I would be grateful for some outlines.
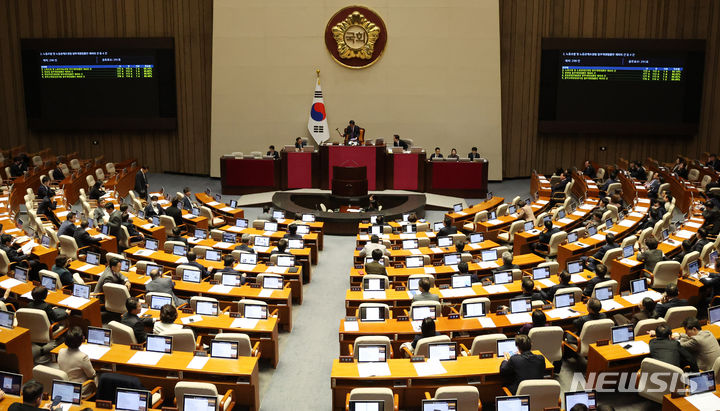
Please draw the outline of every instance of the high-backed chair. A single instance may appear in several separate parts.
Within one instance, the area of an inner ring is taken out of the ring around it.
[[[498,217],[505,216],[509,207],[509,205],[505,203],[503,203],[498,206],[496,210],[496,216]]]
[[[54,380],[67,381],[71,380],[66,372],[59,369],[43,365],[36,365],[33,369],[33,379],[42,384],[46,392],[50,392]],[[96,388],[94,379],[88,380],[82,383],[82,398],[86,399],[94,395]]]
[[[408,276],[408,283],[414,279],[418,279],[419,280],[423,278],[427,278],[430,282],[430,286],[434,288],[435,282],[435,277],[431,274],[412,274]]]
[[[675,261],[661,261],[656,264],[652,274],[653,281],[651,287],[655,289],[664,289],[667,284],[676,284],[682,269],[681,264]],[[646,270],[642,270],[646,273],[650,273]]]
[[[557,275],[559,272],[559,263],[556,261],[547,261],[545,262],[539,263],[537,267],[540,268],[544,267],[548,267],[549,271],[551,275]]]
[[[448,400],[457,399],[457,410],[460,411],[481,410],[482,406],[479,397],[479,392],[477,388],[473,386],[447,386],[443,387],[439,387],[436,391],[434,397],[430,398],[430,394],[426,392],[426,398],[429,399]]]
[[[373,303],[367,302],[369,303],[361,303],[356,311],[356,316],[360,316],[359,315],[363,308],[380,308],[380,309],[384,316],[382,317],[385,319],[389,319],[391,314],[390,309],[388,305],[383,303]]]
[[[197,310],[197,305],[198,301],[209,302],[214,303],[218,303],[218,308],[219,306],[219,302],[216,298],[203,296],[191,296],[189,304],[193,311],[194,312],[198,311]]]
[[[596,298],[595,293],[596,289],[609,286],[612,287],[613,296],[618,295],[618,285],[617,281],[613,280],[607,280],[598,283],[594,286],[591,295],[592,298]]]
[[[417,343],[414,351],[411,355],[417,356],[421,355],[427,357],[429,356],[428,352],[429,348],[429,344],[433,343],[444,342],[450,342],[450,337],[446,335],[437,335],[439,336],[428,337],[420,339]]]
[[[554,362],[562,360],[562,343],[564,335],[564,332],[562,328],[558,326],[546,326],[544,327],[535,327],[531,328],[528,334],[532,343],[532,350],[539,350],[550,362]]]
[[[682,273],[687,275],[688,273],[689,275],[689,267],[688,267],[691,262],[696,261],[700,259],[700,253],[696,251],[695,251],[688,253],[684,256],[682,261],[681,264]]]
[[[542,411],[546,408],[558,407],[560,403],[561,387],[559,381],[552,379],[533,379],[521,381],[515,395],[530,395],[530,411]]]
[[[705,245],[700,253],[701,266],[706,267],[710,264],[710,255],[715,248],[714,244],[713,243],[709,243]]]
[[[553,305],[556,306],[556,300],[559,295],[568,294],[573,294],[574,302],[578,302],[582,301],[583,291],[580,287],[568,287],[562,288],[557,290],[553,298]]]
[[[173,250],[174,246],[178,245],[184,247],[186,247],[185,243],[180,241],[175,241],[171,240],[165,242],[163,248],[165,252],[171,254]]]
[[[176,227],[176,224],[174,218],[166,215],[160,215],[159,217],[160,225],[164,227],[165,227],[166,236],[171,236],[174,228]]]
[[[384,405],[383,411],[397,411],[399,400],[398,395],[393,393],[392,389],[379,387],[375,388],[353,388],[346,398],[346,409],[349,409],[349,401],[383,401]]]
[[[567,237],[567,232],[560,231],[552,235],[548,244],[548,250],[546,253],[540,252],[547,257],[556,257],[558,250],[559,246],[566,241]]]
[[[475,231],[475,228],[478,222],[488,221],[488,212],[484,210],[477,212],[474,217],[472,223],[467,223],[463,225],[463,230],[466,231]]]
[[[578,355],[585,357],[587,357],[589,345],[603,339],[610,339],[611,335],[611,330],[614,325],[613,321],[609,319],[601,319],[599,320],[592,320],[585,323],[579,336],[578,336],[568,331],[565,332],[576,338],[577,343],[573,343],[566,341],[563,342],[563,346],[573,351]]]
[[[685,319],[691,317],[697,317],[697,308],[693,306],[681,306],[679,307],[673,307],[668,309],[664,317],[665,321],[670,328],[673,329],[680,327]]]
[[[654,319],[650,318],[648,319],[641,320],[635,325],[634,332],[634,336],[636,337],[648,334],[650,331],[654,331],[659,325],[666,324],[665,318]]]
[[[666,362],[650,358],[645,358],[642,362],[637,377],[637,392],[642,397],[661,404],[665,395],[674,392],[682,392],[684,388],[683,370]]]
[[[0,274],[5,275],[9,273],[11,265],[15,263],[11,263],[7,255],[4,250],[0,250]]]
[[[60,254],[67,257],[74,259],[78,259],[78,251],[86,249],[88,247],[79,248],[74,238],[66,235],[59,236],[60,244]]]
[[[108,323],[108,327],[111,331],[112,343],[115,343],[125,345],[138,344],[133,330],[131,327],[114,320]]]
[[[352,356],[356,359],[358,358],[358,345],[384,345],[388,354],[388,358],[392,358],[392,346],[389,337],[385,336],[360,336],[355,339],[354,344],[348,344],[349,351]]]
[[[209,227],[214,228],[220,227],[225,225],[225,221],[223,218],[214,216],[210,208],[205,206],[200,206],[200,215],[207,218]]]
[[[476,336],[473,340],[471,347],[469,351],[469,355],[476,356],[484,352],[496,352],[497,348],[497,341],[508,338],[505,334],[501,333],[494,333],[492,334],[487,334]]]
[[[715,361],[713,365],[712,370],[714,371],[715,375],[720,375],[720,357],[718,357]]]
[[[170,298],[170,304],[175,307],[175,303],[173,298],[171,294],[167,293],[157,292],[149,292],[145,294],[144,298],[148,305],[152,307],[152,302],[155,297],[161,297]]]
[[[219,395],[216,386],[210,383],[183,381],[179,381],[175,386],[175,399],[178,411],[194,411],[192,410],[184,410],[183,401],[185,395],[198,395],[213,396],[218,398],[218,410],[223,411],[232,410],[235,404],[234,395],[232,390],[227,390],[224,395]]]
[[[411,303],[411,305],[409,313],[411,318],[413,318],[413,312],[416,308],[421,307],[435,307],[436,317],[440,317],[442,313],[442,304],[438,301],[416,301]]]
[[[498,236],[498,240],[503,243],[513,244],[514,238],[515,233],[522,231],[524,224],[523,219],[518,221],[514,221],[510,226],[506,232],[501,230]]]
[[[631,235],[624,238],[621,243],[621,248],[623,248],[629,245],[635,246],[638,240],[638,239],[635,235]]]
[[[55,281],[55,286],[56,290],[59,290],[63,288],[62,282],[59,275],[53,271],[42,269],[39,272],[40,276],[44,275],[53,278]]]
[[[247,334],[239,333],[220,333],[216,335],[215,340],[224,341],[231,341],[238,342],[238,355],[247,357],[251,356],[260,357],[259,347],[260,343],[259,341],[252,345],[250,338]]]
[[[202,336],[197,336],[197,341],[192,330],[188,329],[179,329],[177,330],[170,330],[161,334],[164,336],[172,336],[172,351],[192,352],[198,349],[201,345],[200,340]]]
[[[15,313],[18,325],[23,328],[30,330],[30,338],[32,343],[45,347],[54,346],[57,339],[67,331],[67,321],[53,323],[51,324],[45,311],[39,309],[25,308],[20,308]]]
[[[484,305],[484,311],[486,314],[490,312],[491,306],[491,301],[486,297],[475,297],[473,298],[469,298],[462,301],[460,314],[462,315],[462,313],[466,311],[465,310],[464,306],[468,304],[481,303],[485,304]]]
[[[110,283],[103,284],[104,303],[106,311],[121,315],[127,312],[125,304],[128,298],[130,298],[130,294],[125,285]]]

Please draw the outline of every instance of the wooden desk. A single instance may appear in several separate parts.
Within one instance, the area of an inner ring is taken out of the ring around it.
[[[456,249],[453,245],[452,247],[420,247],[416,250],[404,249],[391,249],[389,258],[391,263],[400,263],[404,264],[406,257],[413,256],[426,255],[430,256],[432,262],[441,262],[445,254],[456,253]],[[497,243],[486,239],[483,242],[474,244],[468,243],[465,247],[463,252],[473,254],[478,254],[485,250],[501,246]],[[355,249],[353,256],[353,260],[356,264],[360,264],[364,263],[364,259],[360,257],[360,250]],[[382,235],[381,238],[383,238],[390,235]],[[500,260],[500,255],[497,259]]]
[[[212,212],[225,219],[228,224],[234,224],[234,220],[244,218],[244,210],[240,208],[233,208],[224,203],[215,201],[216,200],[205,193],[194,193],[196,200],[203,205],[209,207],[212,211]]]
[[[697,410],[701,411],[689,402],[685,397],[681,397],[673,398],[669,393],[663,397],[662,407],[662,411],[692,411]],[[716,389],[714,395],[718,397],[716,407],[720,407],[720,398],[720,384],[716,384]]]
[[[502,395],[502,387],[507,383],[499,374],[499,368],[504,358],[493,358],[481,359],[477,356],[469,357],[460,356],[457,360],[440,362],[447,373],[441,375],[419,376],[413,363],[408,359],[391,359],[387,362],[392,375],[380,377],[359,377],[358,363],[340,363],[338,359],[333,360],[331,374],[332,410],[345,410],[346,395],[354,388],[361,387],[384,387],[391,388],[399,397],[399,405],[401,409],[415,409],[422,400],[426,391],[433,392],[439,387],[453,385],[470,385],[478,388],[481,401],[487,404],[492,403],[496,395]],[[545,369],[547,374],[552,375],[553,366],[546,358]]]
[[[85,401],[83,400],[79,406],[73,406],[69,407],[68,411],[79,411],[83,410],[87,408],[94,410],[104,411],[108,409],[104,408],[97,408],[95,401]],[[0,411],[4,411],[8,409],[12,404],[17,403],[22,403],[22,397],[6,396],[0,403]],[[47,408],[51,403],[50,399],[41,403],[41,408]],[[152,408],[148,411],[160,411],[162,410]],[[113,406],[112,410],[115,410],[115,407]]]
[[[130,364],[129,360],[139,351],[131,350],[129,345],[113,344],[110,350],[99,359],[91,360],[97,372],[117,372],[138,377],[145,387],[161,386],[166,395],[174,392],[175,384],[179,381],[205,382],[214,384],[219,392],[224,392],[229,389],[233,390],[236,404],[248,407],[252,410],[259,410],[259,391],[258,358],[254,357],[241,357],[236,360],[210,358],[202,370],[186,369],[193,357],[193,353],[176,351],[169,355],[165,355],[154,365]],[[52,354],[56,357],[60,349],[67,347],[63,344],[52,350]]]
[[[16,327],[12,329],[8,329],[0,327],[0,351],[6,353],[0,357],[1,359],[6,355],[17,359],[17,369],[14,369],[8,361],[3,363],[2,369],[23,374],[24,381],[28,381],[33,378],[32,374],[32,370],[34,366],[34,362],[32,352],[32,346],[30,330],[20,327]]]
[[[481,211],[492,211],[505,201],[503,197],[493,197],[489,200],[487,200],[473,206],[464,209],[459,212],[446,213],[445,216],[450,218],[454,226],[460,231],[466,223],[473,221],[476,214]]]

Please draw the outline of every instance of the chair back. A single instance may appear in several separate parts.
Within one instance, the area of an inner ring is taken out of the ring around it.
[[[93,175],[87,175],[86,177],[86,181],[88,185],[88,189],[91,191],[96,182],[95,177],[94,179]]]
[[[507,211],[509,207],[509,205],[505,203],[503,203],[498,206],[496,210],[496,216],[499,217],[507,215]]]
[[[561,387],[559,381],[552,379],[532,379],[528,380],[525,380],[520,383],[516,392],[516,395],[530,395],[530,411],[542,411],[547,408],[557,407],[561,393]]]
[[[73,273],[73,279],[74,283],[78,284],[85,285],[85,281],[84,280],[79,273]]]
[[[683,321],[687,318],[692,317],[697,317],[697,308],[693,306],[683,306],[679,307],[673,307],[668,309],[664,317],[665,321],[670,328],[674,329],[682,326]]]
[[[413,317],[412,313],[415,308],[420,307],[435,307],[436,317],[440,317],[442,314],[442,304],[438,301],[416,301],[411,303],[410,311],[411,317]]]
[[[171,241],[166,241],[164,244],[163,249],[165,253],[172,254],[174,246],[177,245],[184,247],[186,247],[185,243],[180,241],[176,241],[170,240]]]
[[[647,237],[652,235],[653,227],[649,227],[642,230],[637,241],[638,245],[642,246],[644,245],[647,238]]]
[[[161,297],[170,298],[171,302],[170,304],[175,307],[174,299],[173,299],[171,294],[167,293],[159,292],[149,292],[145,294],[145,300],[149,306],[152,306],[152,302],[153,298],[157,297]]]
[[[618,289],[618,285],[617,281],[613,280],[605,280],[607,281],[602,281],[596,284],[593,288],[593,290],[591,296],[592,298],[596,298],[595,294],[595,290],[599,288],[611,286],[612,288],[613,296],[614,296],[618,295],[617,291]]]
[[[73,259],[77,259],[77,255],[78,247],[76,242],[74,238],[66,235],[62,235],[59,237],[60,243],[60,254]]]
[[[551,362],[560,361],[562,358],[562,343],[564,332],[562,328],[558,326],[544,326],[542,327],[535,327],[531,328],[528,334],[531,340],[532,346],[532,350],[538,350]]]
[[[713,243],[709,243],[702,247],[703,248],[700,254],[701,265],[706,268],[710,263],[710,255],[715,247]]]
[[[267,304],[265,301],[250,299],[245,298],[238,301],[237,300],[238,308],[238,312],[243,313],[244,313],[244,308],[245,304],[259,305],[263,305],[267,306]],[[270,315],[270,311],[268,307],[268,316]]]
[[[419,340],[416,345],[413,355],[417,356],[421,355],[427,357],[429,356],[429,344],[433,343],[444,342],[451,342],[450,337],[446,335],[439,335],[437,336],[427,337]]]
[[[579,337],[580,338],[578,352],[582,356],[587,357],[588,349],[590,344],[597,342],[597,340],[606,339],[610,340],[611,334],[611,330],[614,325],[613,321],[609,319],[600,319],[598,320],[592,320],[585,323]]]
[[[192,247],[192,251],[196,256],[197,258],[204,259],[207,251],[213,249],[212,247],[200,245],[194,245],[196,246]]]
[[[265,219],[257,219],[252,221],[252,226],[254,229],[263,230],[264,228],[264,224],[269,221]]]
[[[360,336],[355,339],[353,346],[353,357],[358,360],[358,345],[384,345],[388,354],[387,358],[391,358],[392,348],[391,343],[389,337],[385,336]]]
[[[488,334],[476,336],[473,340],[470,351],[470,356],[476,356],[483,352],[495,352],[497,349],[497,341],[502,340],[507,338],[506,334],[500,333],[494,333],[492,334]]]
[[[514,239],[514,235],[518,232],[522,231],[525,221],[523,220],[518,220],[520,221],[516,221],[511,224],[508,230],[508,243],[513,243]]]
[[[566,241],[567,237],[567,232],[561,231],[552,235],[549,242],[548,247],[549,251],[547,256],[556,256],[558,248],[562,243]]]
[[[67,373],[59,369],[43,365],[37,365],[32,369],[33,379],[43,385],[44,392],[50,392],[53,385],[53,380],[69,381],[69,377]]]
[[[219,397],[217,389],[214,384],[201,382],[179,381],[175,386],[174,391],[178,409],[178,411],[184,411],[183,405],[184,399],[184,395],[201,395]],[[217,410],[224,410],[221,404]],[[219,401],[222,398],[218,398]]]
[[[542,263],[538,264],[538,268],[547,267],[548,267],[549,271],[551,275],[557,275],[559,272],[559,263],[556,261],[547,261]]]
[[[137,344],[137,342],[133,329],[130,327],[117,321],[109,321],[108,326],[111,331],[112,344],[119,344],[126,345]]]
[[[705,174],[701,180],[701,186],[702,190],[705,190],[707,184],[711,182],[712,181],[712,177],[708,174]]]
[[[485,210],[483,210],[476,213],[473,220],[474,223],[483,222],[488,220],[488,212]]]
[[[49,270],[42,269],[38,272],[41,276],[44,275],[50,277],[52,277],[55,281],[55,286],[57,290],[60,290],[63,286],[59,275],[53,271]]]
[[[638,321],[634,329],[634,333],[635,337],[641,336],[647,334],[651,331],[654,331],[659,325],[666,324],[665,318],[654,319],[650,318]]]
[[[714,371],[715,375],[719,375],[720,373],[720,357],[718,357],[715,361],[713,366],[712,369]]]
[[[175,330],[169,330],[161,334],[164,336],[172,336],[172,351],[193,352],[196,348],[195,337],[193,331],[190,329],[179,329]]]
[[[101,168],[97,168],[95,172],[95,175],[97,179],[97,181],[104,181],[105,179],[105,175],[102,169]]]
[[[623,248],[629,245],[635,246],[635,243],[636,245],[638,239],[637,236],[633,235],[631,235],[624,238],[621,243],[621,248]]]
[[[250,337],[246,334],[240,333],[218,333],[215,338],[216,340],[225,341],[233,341],[238,342],[238,355],[247,357],[252,356],[252,345]]]
[[[681,266],[683,274],[689,274],[689,270],[688,265],[692,262],[700,259],[700,253],[696,251],[692,251],[694,252],[687,253],[683,258],[682,263],[681,261]]]
[[[383,311],[384,315],[383,319],[388,319],[390,316],[390,309],[388,305],[383,303],[371,303],[367,302],[369,303],[361,303],[358,307],[358,311],[357,309],[358,314],[359,316],[359,314],[363,308],[379,308]]]
[[[408,283],[412,280],[417,279],[419,280],[423,278],[427,278],[430,282],[430,286],[433,287],[435,286],[435,277],[431,274],[410,274],[408,278]]]
[[[50,240],[49,248],[58,248],[59,239],[58,238],[57,233],[54,229],[47,227],[46,229],[45,227],[45,232],[48,236]]]
[[[25,308],[21,308],[16,311],[16,317],[19,327],[30,329],[30,335],[32,343],[45,344],[51,342],[50,335],[50,330],[51,324],[45,311],[39,309]]]
[[[114,163],[110,162],[109,162],[105,164],[105,167],[108,173],[111,174],[115,174],[116,172],[116,171]]]
[[[444,387],[439,387],[436,391],[434,397],[436,399],[442,400],[453,399],[457,399],[457,410],[461,411],[468,410],[479,410],[479,390],[474,386],[446,386]]]
[[[394,411],[394,395],[391,388],[374,387],[372,388],[356,388],[352,389],[349,395],[349,401],[383,401],[384,405],[383,411]]]
[[[491,308],[491,301],[486,297],[475,297],[473,298],[469,298],[462,301],[461,306],[461,316],[463,311],[464,313],[465,311],[464,306],[468,304],[479,303],[483,303],[484,305],[484,311],[486,314],[490,312]]]
[[[160,225],[164,227],[165,227],[166,236],[168,236],[168,237],[172,235],[173,230],[176,226],[174,218],[166,215],[160,215],[159,217]]]
[[[651,358],[645,358],[642,362],[637,378],[638,384],[637,391],[640,396],[660,404],[663,402],[663,397],[672,392],[679,392],[684,391],[683,374],[683,370],[680,368],[665,362]]]
[[[559,295],[568,294],[573,294],[574,300],[576,303],[582,301],[583,291],[580,287],[568,287],[562,288],[557,290],[553,298],[553,305],[556,306],[556,300]]]
[[[617,259],[622,256],[622,248],[620,247],[616,247],[618,248],[613,248],[608,250],[605,254],[602,259],[602,264],[606,266],[606,267],[610,267],[611,266],[610,262]]]
[[[5,275],[9,274],[9,270],[11,262],[10,262],[8,257],[4,250],[0,250],[0,274]]]
[[[657,263],[653,271],[653,281],[652,288],[658,289],[665,288],[669,284],[677,284],[677,281],[682,268],[680,263],[675,261],[662,261]]]
[[[105,283],[102,288],[103,290],[106,311],[112,312],[121,315],[127,312],[125,304],[128,298],[130,298],[130,294],[125,285],[110,283]]]

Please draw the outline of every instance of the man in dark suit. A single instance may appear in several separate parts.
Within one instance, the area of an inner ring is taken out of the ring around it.
[[[99,201],[101,197],[105,195],[106,193],[104,189],[103,190],[103,185],[102,181],[96,181],[92,188],[91,189],[89,195],[89,199]]]
[[[720,171],[720,160],[718,160],[717,155],[713,153],[708,156],[708,159],[704,166],[707,166],[713,168],[713,170],[718,171]]]
[[[266,154],[266,156],[272,157],[273,159],[278,160],[280,159],[279,152],[276,151],[274,145],[271,145],[270,144],[269,149]]]
[[[635,179],[639,181],[645,181],[647,177],[646,171],[642,165],[639,161],[634,161],[630,163],[629,168],[630,176]]]
[[[515,336],[515,344],[519,352],[513,355],[505,354],[505,359],[500,366],[500,375],[504,377],[508,383],[508,388],[514,395],[520,383],[525,380],[536,379],[543,379],[545,370],[545,357],[532,353],[531,350],[532,344],[529,336],[520,334]]]
[[[360,131],[360,127],[355,124],[354,120],[350,120],[348,125],[345,129],[343,135],[348,143],[351,142],[358,142],[359,138]]]
[[[154,216],[165,215],[165,210],[158,204],[158,200],[157,196],[153,195],[150,202],[148,202],[144,210],[145,218],[149,220]]]
[[[80,248],[90,246],[95,246],[99,247],[101,240],[93,237],[87,232],[88,224],[88,220],[84,220],[80,223],[80,227],[76,228],[74,235],[74,238],[79,249]]]
[[[177,227],[184,225],[182,216],[182,212],[178,206],[180,202],[178,198],[173,198],[170,206],[165,209],[165,214],[173,218]]]
[[[182,231],[180,227],[174,227],[172,231],[172,235],[168,236],[167,240],[170,241],[175,241],[184,243],[186,247],[188,244],[188,242],[186,238],[181,235]]]
[[[43,176],[41,180],[41,184],[38,189],[37,196],[40,199],[47,197],[51,197],[55,196],[55,191],[49,186],[50,180],[47,176]]]
[[[70,211],[66,216],[66,220],[61,223],[57,233],[58,236],[65,235],[73,237],[77,226],[74,225],[75,213]]]
[[[147,178],[148,167],[143,165],[137,173],[135,177],[135,181],[134,190],[140,198],[146,199],[148,194],[148,190],[149,186]]]
[[[654,238],[651,237],[646,239],[645,243],[647,247],[646,251],[638,252],[636,257],[638,261],[643,262],[647,271],[652,272],[658,262],[665,260],[662,249],[658,249],[658,241]]]
[[[595,298],[590,298],[587,303],[588,314],[577,318],[573,322],[575,334],[579,337],[585,324],[589,321],[603,319],[607,318],[605,314],[600,312],[602,309],[602,305],[601,301]],[[576,338],[571,335],[566,334],[566,340],[571,343],[577,343]]]
[[[596,172],[589,160],[586,160],[584,164],[583,174],[588,177],[594,180],[596,176]]]
[[[119,236],[120,228],[122,221],[123,214],[127,209],[127,204],[122,204],[118,209],[113,211],[110,215],[108,224],[110,228],[110,235]],[[122,210],[124,206],[125,210]]]
[[[199,270],[201,274],[201,278],[205,278],[209,276],[209,272],[206,267],[196,261],[197,257],[195,253],[191,251],[186,254],[186,257],[188,261],[185,265],[191,266]]]
[[[607,268],[604,264],[598,263],[595,267],[595,272],[596,276],[591,279],[587,282],[586,286],[583,291],[584,295],[589,297],[591,295],[594,288],[597,284],[601,282],[606,281]]]
[[[709,241],[707,238],[707,231],[703,228],[699,228],[697,232],[696,233],[696,241],[693,247],[692,251],[702,252],[702,248],[703,249],[705,245],[709,243]]]
[[[692,372],[698,372],[698,366],[695,359],[689,351],[681,346],[679,342],[670,338],[672,331],[669,326],[662,324],[657,327],[654,333],[656,338],[649,342],[650,353],[649,357],[681,368],[689,366]]]
[[[438,231],[437,236],[439,237],[443,236],[447,236],[458,233],[457,232],[457,228],[453,224],[452,226],[452,221],[449,217],[445,217],[444,222],[444,227],[443,227]]]
[[[141,318],[138,315],[141,309],[140,303],[138,299],[134,297],[131,297],[126,300],[126,306],[127,312],[121,316],[121,323],[132,328],[136,339],[137,343],[141,344],[145,342],[147,338],[147,334],[145,328],[153,325],[153,318],[148,316]]]
[[[523,292],[519,297],[526,298],[531,298],[532,301],[543,301],[544,299],[542,293],[538,290],[536,290],[534,281],[528,277],[522,279],[521,283],[521,287]]]
[[[54,323],[64,319],[70,314],[70,309],[64,310],[59,308],[55,308],[46,302],[45,303],[48,293],[48,289],[43,286],[35,286],[31,292],[32,300],[27,307],[29,308],[42,310],[46,313],[50,323]]]
[[[22,157],[18,156],[14,158],[14,162],[13,163],[10,167],[10,171],[11,175],[13,178],[22,176],[27,170],[27,167],[23,161]]]
[[[61,223],[55,215],[53,211],[57,208],[55,200],[54,202],[51,197],[44,197],[38,205],[37,212],[38,216],[42,215],[46,216],[48,220],[52,222],[55,227],[59,227]]]
[[[288,241],[288,240],[284,238],[279,240],[275,249],[271,251],[270,255],[291,255],[291,253],[287,251]]]
[[[27,255],[23,254],[22,252],[11,246],[12,240],[12,236],[7,234],[3,234],[0,238],[0,250],[3,250],[6,254],[10,262],[18,262],[26,259]]]
[[[240,272],[233,269],[233,265],[235,261],[233,257],[227,254],[223,259],[223,269],[216,269],[212,271],[212,274],[221,274],[226,273],[230,274],[239,275],[240,280],[238,286],[245,284],[247,275],[244,273],[241,274]]]
[[[656,305],[655,310],[653,316],[655,318],[664,318],[667,312],[670,308],[677,307],[685,306],[689,305],[688,301],[684,299],[680,299],[678,296],[679,292],[676,284],[671,283],[666,285],[665,292],[661,302]]]
[[[558,276],[560,281],[559,284],[554,285],[543,291],[542,292],[544,299],[548,301],[552,301],[557,291],[561,289],[568,288],[572,287],[571,283],[570,285],[571,275],[567,271],[563,270]]]
[[[502,253],[501,257],[503,261],[503,265],[497,268],[492,270],[493,274],[500,272],[507,271],[515,269],[520,269],[520,266],[516,264],[513,264],[513,257],[512,253],[506,251]]]
[[[241,235],[241,241],[239,245],[235,247],[235,250],[243,251],[251,253],[255,253],[255,250],[251,247],[249,246],[250,236],[250,235],[246,233]]]
[[[607,252],[612,249],[620,247],[615,241],[615,235],[612,233],[608,233],[605,238],[607,242],[597,250],[592,256],[592,258],[588,258],[584,257],[588,270],[594,271],[595,267],[604,257]]]
[[[393,147],[402,147],[403,150],[408,150],[409,146],[407,142],[403,140],[400,139],[399,135],[395,134],[394,137],[393,143]]]
[[[602,192],[609,194],[611,194],[606,191],[608,191],[610,184],[616,183],[617,181],[617,176],[615,172],[611,172],[608,179],[603,185],[600,190]]]
[[[706,230],[709,235],[717,235],[720,230],[720,211],[716,208],[714,202],[708,201],[704,203],[705,210],[702,213],[704,221],[702,228]]]
[[[151,281],[149,283],[145,284],[146,292],[163,293],[171,295],[173,299],[175,306],[182,305],[188,301],[182,299],[178,297],[174,294],[174,283],[171,279],[166,277],[162,277],[160,270],[156,268],[150,272]]]
[[[379,262],[383,257],[383,253],[380,249],[376,249],[372,251],[372,261],[365,264],[365,273],[370,274],[387,275],[386,268]]]
[[[183,189],[182,208],[187,210],[191,210],[193,208],[192,199],[191,201],[192,195],[191,191],[189,187],[184,187]]]
[[[477,147],[472,147],[470,153],[468,153],[468,158],[472,161],[477,160],[475,159],[480,159],[480,155],[478,152],[478,151]]]
[[[295,224],[292,224],[288,225],[288,233],[286,233],[283,237],[283,238],[288,239],[303,239],[302,235],[297,234],[297,225]]]
[[[434,153],[430,155],[430,160],[437,159],[442,159],[443,157],[443,153],[442,155],[440,147],[435,147]]]
[[[549,251],[549,242],[552,236],[556,233],[560,231],[560,229],[553,226],[552,220],[548,220],[544,222],[544,231],[539,234],[537,243],[531,244],[531,249],[532,247],[534,252],[536,250]]]
[[[561,178],[560,181],[555,184],[551,187],[551,194],[560,193],[564,192],[565,189],[567,185],[571,180],[571,179],[567,173],[568,172],[563,171],[560,175]]]

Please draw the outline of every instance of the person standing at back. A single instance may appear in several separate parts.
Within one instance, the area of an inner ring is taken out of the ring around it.
[[[146,199],[148,194],[149,185],[147,177],[148,167],[143,165],[137,173],[135,177],[135,181],[134,190],[137,194],[139,198]]]

